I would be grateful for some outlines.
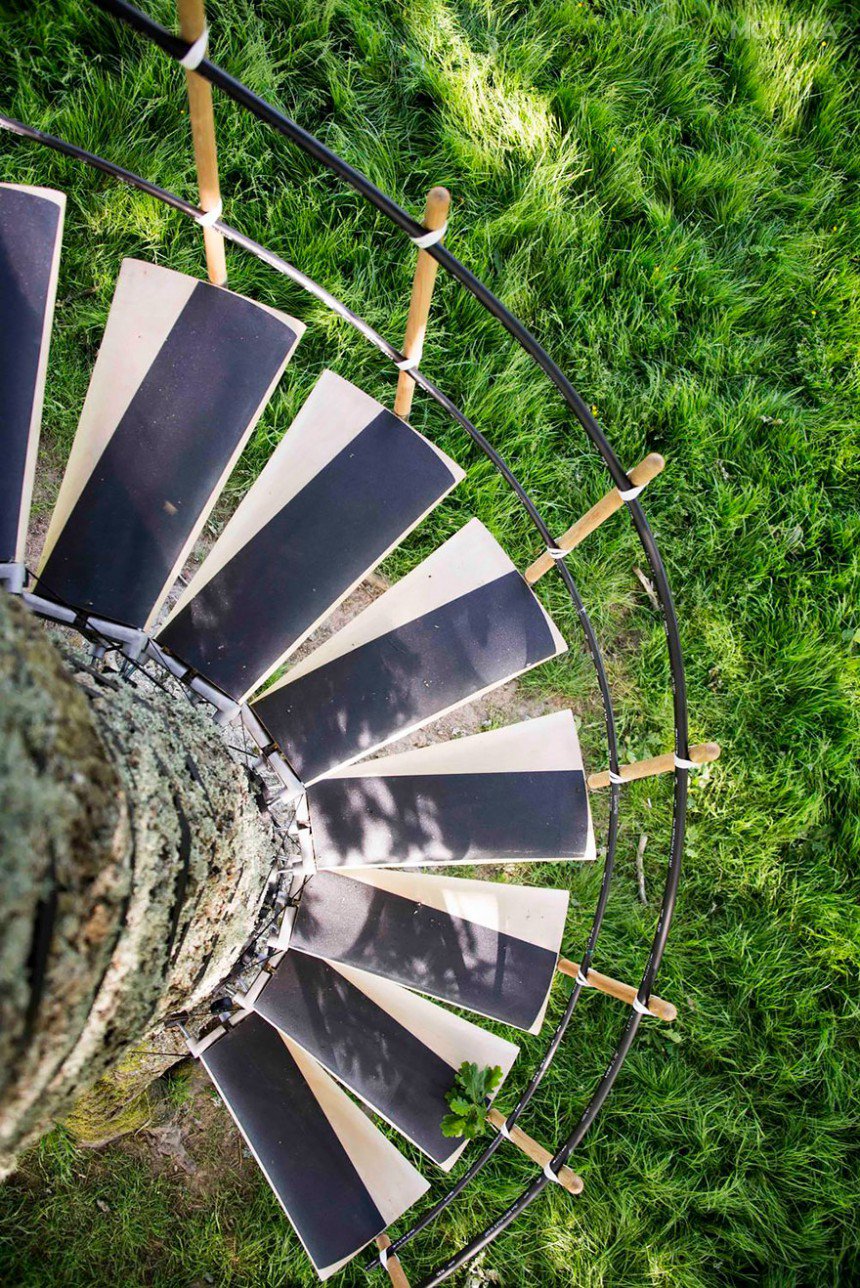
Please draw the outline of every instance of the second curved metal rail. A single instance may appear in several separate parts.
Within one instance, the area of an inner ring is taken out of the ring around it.
[[[452,276],[468,289],[524,348],[562,394],[602,456],[616,486],[625,491],[631,484],[583,400],[530,333],[448,250],[438,244],[427,249]],[[204,60],[197,71],[335,172],[414,240],[424,229],[342,159],[218,67]],[[686,691],[677,622],[662,558],[636,498],[626,501],[650,565],[663,611],[673,684],[676,758],[684,760],[687,754]],[[639,1004],[646,1005],[666,942],[679,879],[687,792],[687,769],[677,766],[670,856],[660,916],[638,993]],[[290,278],[355,327],[366,339],[395,364],[404,357],[389,342],[324,288],[279,257],[220,220],[215,224],[222,235]],[[0,127],[42,143],[145,192],[197,220],[202,212],[177,196],[74,145],[7,118],[0,118]],[[409,374],[467,433],[493,464],[517,496],[547,546],[553,545],[553,537],[531,500],[501,456],[447,396],[417,368]],[[610,1063],[572,1134],[553,1157],[552,1166],[557,1171],[581,1141],[608,1095],[638,1030],[641,1014],[633,1009]],[[604,709],[610,770],[619,773],[612,701],[598,642],[569,570],[561,560],[555,565],[573,601],[596,672]],[[506,1228],[550,1181],[541,1174],[493,1224],[435,1272],[426,1286],[440,1283]],[[612,783],[606,857],[599,898],[581,966],[587,976],[599,935],[611,884],[617,836],[619,787]],[[94,0],[100,6],[143,33],[178,60],[188,51],[188,43],[169,33],[122,0]],[[390,1245],[392,1253],[422,1231],[465,1187],[489,1159],[505,1137],[498,1132],[460,1180],[423,1217]],[[546,1052],[506,1123],[512,1128],[539,1085],[566,1031],[583,986],[577,982]]]

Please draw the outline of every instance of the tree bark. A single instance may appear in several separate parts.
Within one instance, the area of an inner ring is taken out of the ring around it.
[[[268,817],[260,810],[247,774],[230,756],[212,719],[179,697],[92,671],[83,657],[61,644],[11,596],[0,594],[0,816],[3,820],[0,874],[0,1168],[13,1166],[15,1155],[68,1113],[80,1094],[121,1063],[127,1068],[135,1050],[154,1045],[170,1049],[158,1032],[169,1012],[192,1009],[210,996],[228,974],[257,925],[276,844]]]

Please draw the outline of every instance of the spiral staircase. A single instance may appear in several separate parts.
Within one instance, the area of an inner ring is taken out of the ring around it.
[[[557,543],[513,473],[485,438],[417,366],[310,278],[225,223],[104,159],[3,116],[0,127],[107,172],[202,222],[323,299],[444,408],[501,473],[532,519],[552,568],[573,598],[603,698],[609,769],[587,779],[570,710],[389,755],[384,748],[564,652],[567,644],[531,586],[544,566],[524,577],[477,517],[318,646],[295,654],[368,576],[458,485],[465,470],[402,419],[334,372],[325,371],[195,574],[168,606],[179,576],[261,413],[301,343],[303,323],[223,288],[138,260],[124,260],[39,566],[28,575],[25,552],[63,229],[64,197],[50,190],[0,184],[0,444],[6,464],[0,489],[0,579],[38,615],[74,628],[99,650],[118,647],[128,661],[170,677],[251,739],[295,847],[285,914],[258,951],[255,977],[237,987],[210,1030],[189,1039],[323,1279],[373,1241],[392,1281],[406,1282],[397,1253],[455,1199],[503,1143],[522,1148],[539,1166],[522,1198],[427,1280],[438,1284],[499,1233],[551,1182],[577,1195],[583,1184],[566,1165],[608,1094],[645,1014],[670,1020],[675,1008],[651,995],[678,887],[688,772],[718,750],[688,748],[682,660],[675,616],[660,556],[637,497],[643,485],[624,473],[580,398],[521,324],[434,238],[304,132],[200,55],[194,69],[347,179],[488,307],[546,371],[602,454],[614,486],[586,524]],[[564,557],[595,524],[625,504],[643,543],[663,608],[675,689],[676,750],[655,764],[619,765],[613,708],[599,646]],[[621,785],[630,778],[664,768],[675,775],[675,821],[660,919],[640,985],[623,984],[591,968],[613,874]],[[557,971],[573,977],[573,990],[543,1058],[511,1112],[490,1111],[495,1130],[458,1182],[393,1242],[387,1231],[428,1190],[428,1183],[373,1122],[376,1116],[447,1172],[469,1144],[441,1133],[447,1094],[463,1061],[510,1071],[519,1048],[489,1027],[495,1022],[538,1034]],[[563,1038],[584,986],[628,1003],[623,1033],[603,1078],[569,1137],[551,1152],[517,1126]],[[524,865],[596,860],[589,792],[606,784],[611,799],[600,896],[580,963],[562,958],[568,891],[451,875],[456,866]],[[124,2],[100,3],[183,62],[194,50]]]

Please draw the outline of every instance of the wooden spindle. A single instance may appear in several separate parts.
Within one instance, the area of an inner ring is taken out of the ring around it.
[[[509,1140],[533,1161],[543,1168],[550,1162],[553,1156],[549,1151],[529,1136],[520,1127],[516,1126],[509,1130]],[[579,1195],[583,1189],[583,1179],[564,1164],[558,1171],[558,1181],[571,1195]],[[505,1124],[505,1115],[495,1108],[491,1108],[488,1113],[488,1121],[499,1131]]]
[[[597,528],[624,504],[618,489],[614,488],[599,501],[558,539],[556,546],[566,551],[574,549],[587,536]],[[634,486],[645,486],[665,468],[665,460],[659,453],[651,453],[630,471],[629,478]],[[525,580],[533,586],[553,565],[555,559],[544,551],[525,571]]]
[[[200,207],[205,211],[215,209],[221,200],[217,158],[212,91],[210,83],[195,72],[186,70],[186,77],[193,145],[197,171]],[[226,285],[227,274],[224,239],[215,229],[204,227],[203,231],[208,277],[214,285]],[[177,0],[181,35],[185,40],[194,41],[201,36],[206,26],[204,0]]]
[[[620,766],[619,775],[624,782],[637,780],[674,771],[674,754],[668,753],[663,755]],[[696,765],[702,765],[716,761],[722,752],[719,744],[710,742],[695,745],[689,749],[689,759]],[[609,771],[601,771],[588,776],[588,786],[592,791],[610,786]]]
[[[385,1263],[385,1269],[394,1288],[410,1288],[408,1280],[396,1254],[391,1254]],[[376,1246],[381,1251],[391,1246],[391,1240],[385,1232],[376,1237]]]
[[[403,348],[404,357],[415,358],[417,365],[421,360],[429,313],[438,267],[436,260],[424,250],[419,249]],[[439,229],[446,223],[451,201],[450,193],[443,187],[433,187],[428,194],[424,217],[424,226],[429,230]],[[406,420],[411,410],[415,384],[407,372],[400,372],[394,406],[395,414]]]
[[[637,988],[621,982],[596,971],[592,967],[587,974],[588,986],[626,1003],[632,1005],[637,995]],[[652,995],[648,1003],[648,1011],[657,1018],[670,1023],[677,1019],[677,1008],[671,1003]],[[575,979],[580,969],[580,963],[560,957],[557,968],[559,972],[571,978]]]

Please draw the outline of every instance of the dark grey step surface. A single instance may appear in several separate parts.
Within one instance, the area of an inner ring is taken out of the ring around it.
[[[45,335],[47,313],[53,307],[55,259],[62,228],[62,207],[57,201],[39,195],[0,185],[0,461],[0,562],[14,562],[22,552],[18,548],[22,503],[29,504],[29,496],[24,497],[30,434],[38,434],[38,417],[34,418],[40,383],[40,366],[49,337]]]
[[[550,858],[577,858],[586,856],[591,831],[585,776],[580,770],[536,771],[517,772],[374,775],[324,778],[309,787],[308,799],[318,866],[325,869],[385,865],[401,866],[521,862]]]
[[[420,897],[410,898],[340,874],[319,872],[306,883],[290,939],[290,950],[297,950],[371,972],[450,1003],[523,1029],[530,1029],[542,1012],[555,972],[558,951],[421,903]],[[515,895],[522,904],[547,892],[519,888]],[[563,933],[566,899],[561,895],[561,914],[557,921],[558,944]],[[447,883],[456,907],[458,882],[453,878]],[[422,877],[411,878],[416,896],[420,896]]]
[[[159,641],[233,697],[239,698],[405,536],[406,532],[449,491],[457,479],[440,454],[396,416],[380,407],[378,415],[267,522],[162,630]],[[330,414],[339,415],[336,404]]]
[[[534,596],[518,572],[510,572],[333,660],[262,696],[253,708],[300,777],[307,782],[407,730],[463,702],[478,693],[554,655],[557,650],[547,619]]]
[[[236,453],[272,383],[295,344],[298,335],[281,320],[242,297],[198,281],[95,464],[40,573],[40,592],[68,604],[139,628],[147,621],[202,514],[216,501],[222,477]],[[119,289],[111,308],[124,307]]]

